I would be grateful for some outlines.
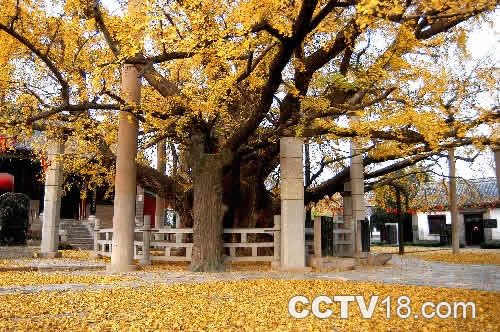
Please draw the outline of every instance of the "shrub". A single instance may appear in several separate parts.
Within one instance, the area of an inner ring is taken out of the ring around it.
[[[500,240],[489,240],[484,242],[483,241],[480,245],[480,248],[485,249],[500,249]]]
[[[14,244],[26,244],[26,237],[29,224],[28,214],[30,201],[27,195],[17,193],[6,193],[0,196],[0,244],[5,244],[9,245]]]
[[[69,250],[73,249],[72,245],[66,242],[60,242],[58,248],[58,250]]]

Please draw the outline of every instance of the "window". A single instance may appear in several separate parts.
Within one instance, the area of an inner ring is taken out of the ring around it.
[[[440,234],[442,225],[446,225],[446,219],[445,215],[430,215],[428,216],[429,230],[429,234],[433,234],[438,235]]]
[[[176,227],[177,215],[176,211],[170,208],[169,208],[165,210],[165,216],[164,225],[169,227],[174,228]]]

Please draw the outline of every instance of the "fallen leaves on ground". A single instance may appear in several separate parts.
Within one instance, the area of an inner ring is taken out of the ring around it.
[[[152,264],[151,265],[141,266],[143,265],[138,265],[138,270],[139,270],[147,272],[158,272],[162,271],[167,272],[180,272],[187,271],[188,269],[189,263],[187,262],[152,262]]]
[[[61,254],[62,254],[62,258],[76,260],[80,261],[85,260],[90,260],[95,259],[92,257],[93,251],[87,250],[60,250]]]
[[[151,272],[180,272],[189,271],[189,262],[160,262],[156,261],[151,264],[152,265],[142,266],[139,265],[138,269],[142,271]],[[265,272],[271,270],[270,262],[233,262],[229,263],[225,263],[226,272]]]
[[[0,268],[5,268],[16,267],[23,266],[23,264],[21,264],[18,262],[12,259],[0,259]]]
[[[42,292],[34,294],[5,295],[0,297],[0,330],[23,330],[80,331],[85,330],[106,331],[115,330],[166,331],[231,330],[235,331],[252,330],[266,331],[287,330],[345,330],[372,331],[387,330],[402,331],[406,330],[477,331],[495,331],[500,325],[500,317],[497,310],[500,300],[499,293],[467,290],[378,284],[363,282],[306,280],[251,280],[234,282],[218,282],[194,284],[158,285],[134,288],[118,288],[96,291],[60,292]],[[350,319],[340,319],[338,303],[328,307],[335,311],[332,317],[322,320],[311,315],[304,319],[293,319],[288,312],[288,302],[291,297],[298,294],[304,295],[311,300],[318,295],[363,295],[367,302],[370,295],[380,295],[380,301],[390,295],[392,299],[390,320],[386,319],[386,308],[379,303],[372,319],[363,319],[356,305],[349,305]],[[476,318],[461,319],[414,319],[413,313],[419,313],[421,304],[427,301],[435,302],[472,301],[476,304]],[[412,301],[412,315],[407,320],[396,317],[396,299],[402,295],[408,295]]]
[[[436,247],[405,246],[405,256],[416,257],[424,260],[458,264],[483,264],[500,265],[500,249],[460,249],[459,254],[455,255],[452,253],[451,249],[447,249]],[[373,246],[369,249],[375,253],[387,253],[398,254],[398,247]]]
[[[10,271],[8,272],[0,272],[0,286],[16,286],[37,285],[60,284],[107,284],[122,281],[134,280],[136,278],[123,276],[101,275],[95,275],[91,274],[85,275],[72,274],[68,272],[53,272],[47,273],[43,272],[23,271]]]
[[[492,249],[461,249],[459,254],[453,254],[451,250],[446,250],[422,252],[411,253],[410,255],[416,257],[426,260],[435,261],[458,264],[485,264],[500,265],[500,250]]]

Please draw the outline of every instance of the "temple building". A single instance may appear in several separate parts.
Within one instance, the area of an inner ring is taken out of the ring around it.
[[[30,200],[29,222],[33,227],[33,235],[36,239],[41,237],[40,215],[44,210],[44,181],[42,169],[43,161],[37,160],[27,145],[0,136],[0,195],[6,192],[24,193]],[[81,188],[76,184],[78,179],[71,175],[66,175],[61,196],[60,213],[60,220],[67,221],[78,221],[82,222],[94,217],[100,219],[102,227],[112,227],[113,215],[113,193],[106,195],[107,188],[100,188],[94,191],[88,191],[85,199],[81,197]],[[152,228],[164,226],[165,220],[155,221],[156,195],[151,191],[138,185],[136,203],[136,224],[142,224],[143,215],[150,215]],[[73,184],[68,187],[64,184]]]
[[[457,184],[457,198],[459,205],[459,214],[458,218],[460,233],[460,243],[469,246],[480,245],[483,241],[500,240],[500,229],[498,221],[500,217],[500,202],[496,178],[491,177],[471,180],[460,180]],[[439,183],[434,183],[421,188],[420,197],[427,202],[427,209],[416,212],[412,217],[412,227],[415,241],[448,241],[451,225],[451,214],[448,208],[447,190],[445,186]]]

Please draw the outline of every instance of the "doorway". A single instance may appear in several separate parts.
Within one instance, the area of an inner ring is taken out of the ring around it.
[[[474,246],[479,245],[484,241],[483,218],[482,214],[479,213],[475,214],[465,214],[464,216],[466,245],[470,245]]]

